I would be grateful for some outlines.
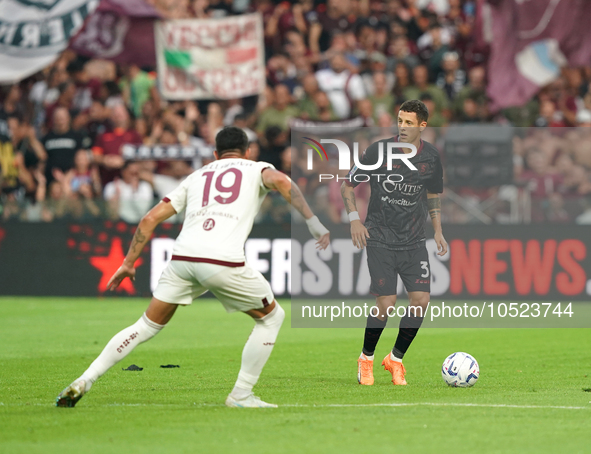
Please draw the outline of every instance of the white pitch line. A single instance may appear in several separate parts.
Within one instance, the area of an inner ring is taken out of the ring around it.
[[[279,405],[282,407],[300,407],[321,408],[356,407],[397,407],[420,406],[465,407],[499,408],[535,409],[557,409],[580,410],[591,410],[591,407],[563,406],[524,405],[502,404],[488,404],[466,403],[437,403],[421,402],[419,403],[385,403],[363,404],[321,404],[317,405],[313,404],[291,404]]]
[[[465,407],[488,408],[503,408],[526,409],[554,409],[577,410],[591,410],[591,406],[587,407],[573,406],[555,406],[533,405],[495,404],[461,403],[438,403],[421,402],[417,403],[380,403],[358,404],[279,404],[279,407],[300,408],[329,408],[352,407],[401,407],[422,406],[445,407]],[[105,405],[109,407],[117,406],[126,407],[171,407],[186,406],[209,407],[224,407],[223,403],[203,403],[183,404],[136,403],[114,403]],[[38,403],[6,403],[0,402],[0,406],[39,406],[46,407],[53,406],[52,404]]]

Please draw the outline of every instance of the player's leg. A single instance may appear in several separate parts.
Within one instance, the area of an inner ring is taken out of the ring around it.
[[[404,316],[400,319],[399,332],[394,347],[391,354],[394,361],[401,361],[410,346],[415,338],[422,324],[424,315],[430,300],[430,294],[427,292],[415,291],[409,293],[409,305]]]
[[[271,354],[285,316],[284,310],[275,300],[269,284],[262,275],[248,266],[238,268],[230,268],[203,282],[222,303],[228,312],[241,311],[251,316],[256,323],[243,349],[241,367],[237,380],[233,389],[226,400],[226,405],[233,407],[276,407],[276,405],[265,403],[253,394],[253,388],[257,382],[264,367]]]
[[[408,292],[409,298],[409,305],[404,315],[400,320],[398,335],[391,353],[385,358],[383,364],[393,374],[393,383],[399,385],[407,384],[405,377],[406,371],[401,361],[414,340],[423,321],[430,299],[430,270],[427,249],[423,246],[415,250],[400,252],[401,262],[400,275]]]
[[[370,291],[376,298],[377,315],[370,313],[367,320],[362,351],[358,359],[358,382],[363,385],[370,385],[374,384],[373,369],[373,362],[375,349],[388,320],[387,314],[389,309],[395,306],[396,302],[397,276],[395,269],[395,258],[393,252],[380,248],[367,247],[368,263],[371,280]]]
[[[150,339],[160,332],[174,314],[179,304],[191,304],[195,291],[195,284],[179,275],[184,272],[182,264],[171,262],[166,268],[161,277],[152,299],[146,311],[137,322],[116,334],[107,344],[101,353],[83,374],[62,391],[56,400],[56,406],[73,407],[82,396],[90,390],[95,381],[117,363],[123,359],[138,345]]]
[[[254,396],[252,391],[260,376],[264,367],[270,356],[286,313],[277,302],[273,301],[266,309],[244,311],[255,320],[255,325],[244,347],[242,354],[241,366],[236,383],[226,402],[227,405],[241,407],[252,402],[250,400],[254,399],[254,406],[266,407],[264,406],[277,407],[271,403],[266,405]]]
[[[150,339],[160,332],[173,315],[177,307],[177,304],[169,304],[153,298],[147,310],[137,322],[116,334],[107,344],[101,353],[83,374],[62,392],[58,397],[56,402],[56,406],[73,407],[76,403],[92,386],[96,380],[109,370],[113,366],[123,359],[138,345]]]

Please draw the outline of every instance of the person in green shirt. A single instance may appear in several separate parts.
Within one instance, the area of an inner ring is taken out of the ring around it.
[[[447,120],[441,113],[436,110],[432,96],[427,92],[421,95],[420,100],[424,103],[427,108],[429,112],[429,127],[441,127],[447,125]]]
[[[314,74],[312,73],[307,73],[302,80],[302,88],[304,92],[304,96],[297,102],[296,106],[299,111],[298,116],[305,119],[309,119],[317,113],[317,106],[314,99],[319,90],[318,83]]]
[[[377,125],[379,117],[384,113],[392,114],[395,102],[395,98],[393,94],[387,90],[387,79],[384,72],[377,72],[373,74],[374,93],[368,97],[368,98],[372,105],[374,121]]]
[[[122,78],[120,82],[120,86],[127,104],[130,106],[136,118],[141,117],[143,106],[152,96],[155,89],[155,82],[154,78],[144,71],[143,71],[136,65],[129,65],[125,72],[125,77]]]
[[[280,84],[274,88],[274,101],[272,105],[266,108],[261,112],[256,130],[259,137],[263,138],[266,130],[271,126],[277,126],[283,131],[288,130],[290,120],[298,116],[298,110],[295,106],[291,105],[291,95],[287,86]]]
[[[417,65],[412,72],[414,85],[408,87],[403,91],[403,95],[406,100],[415,99],[420,99],[422,94],[427,93],[431,96],[435,106],[435,113],[442,114],[444,117],[448,115],[449,104],[447,96],[444,91],[435,85],[428,83],[428,68],[424,65]],[[432,124],[431,119],[429,124]]]
[[[454,117],[457,118],[462,116],[464,112],[464,101],[470,97],[474,98],[479,106],[484,105],[487,101],[485,80],[486,76],[484,67],[480,66],[475,66],[468,73],[468,84],[459,91],[454,100],[453,105]]]

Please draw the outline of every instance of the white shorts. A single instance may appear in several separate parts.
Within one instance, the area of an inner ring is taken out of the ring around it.
[[[270,286],[261,273],[251,268],[248,264],[238,267],[230,267],[198,262],[178,261],[174,260],[169,262],[162,274],[153,295],[158,300],[171,304],[190,305],[192,301],[209,290],[223,305],[227,312],[244,311],[264,308],[275,300]]]

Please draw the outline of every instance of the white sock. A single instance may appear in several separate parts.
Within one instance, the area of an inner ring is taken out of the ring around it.
[[[239,400],[245,398],[252,393],[252,389],[257,382],[262,370],[268,359],[271,353],[283,321],[285,317],[285,312],[276,301],[276,307],[268,314],[262,318],[255,320],[255,326],[243,349],[241,367],[235,386],[230,395]]]
[[[109,369],[128,355],[137,345],[150,339],[156,335],[166,325],[160,325],[148,319],[145,312],[140,319],[134,324],[122,330],[113,337],[105,347],[101,353],[83,374],[80,378],[86,381],[86,391],[88,391],[94,382]]]
[[[401,362],[402,362],[402,358],[399,358],[395,356],[394,355],[391,351],[390,355],[390,359],[394,361]]]
[[[360,359],[365,359],[373,361],[374,359],[374,355],[366,355],[362,352],[360,355]]]

